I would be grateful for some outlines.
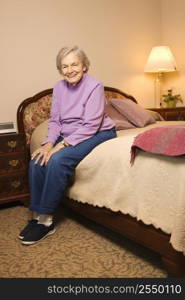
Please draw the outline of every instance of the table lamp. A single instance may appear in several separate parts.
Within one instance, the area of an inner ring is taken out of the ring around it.
[[[175,60],[171,51],[169,47],[167,46],[157,46],[153,47],[149,55],[144,71],[147,73],[154,73],[156,74],[155,79],[155,106],[160,108],[161,104],[161,78],[163,73],[177,71],[177,68]]]

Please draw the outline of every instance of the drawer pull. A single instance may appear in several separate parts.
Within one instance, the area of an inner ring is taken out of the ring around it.
[[[14,188],[18,188],[21,184],[21,182],[19,181],[13,181],[12,183],[11,181],[11,186]]]
[[[13,149],[17,146],[17,141],[8,141],[8,143],[7,143],[10,148]]]
[[[8,163],[10,166],[15,167],[19,164],[19,160],[10,160]]]

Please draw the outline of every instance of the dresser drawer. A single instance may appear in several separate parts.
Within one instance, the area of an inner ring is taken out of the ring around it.
[[[181,111],[179,115],[179,120],[185,120],[185,110],[183,111]]]
[[[173,110],[175,111],[166,111],[164,112],[164,116],[165,120],[169,121],[174,120],[178,120],[176,121],[181,120],[185,120],[185,111],[177,111]]]
[[[16,152],[20,152],[25,151],[25,144],[23,135],[19,134],[4,134],[0,136],[0,154]]]
[[[15,171],[21,170],[25,170],[27,167],[27,163],[26,158],[24,153],[11,153],[13,154],[4,155],[0,155],[0,175],[3,174],[11,173]]]
[[[0,175],[0,199],[5,197],[9,197],[9,196],[21,194],[28,193],[28,177],[26,172],[17,172],[17,174],[5,175]]]
[[[160,113],[163,118],[167,121],[171,121],[178,120],[176,121],[185,120],[185,106],[181,106],[183,107],[167,108],[151,108],[150,110],[156,111],[156,112]]]
[[[165,120],[169,121],[174,120],[178,120],[179,118],[179,112],[177,111],[166,111],[164,114],[165,118],[164,116]]]

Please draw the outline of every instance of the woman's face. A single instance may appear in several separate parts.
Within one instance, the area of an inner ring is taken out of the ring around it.
[[[61,62],[61,69],[64,79],[69,83],[74,86],[80,81],[83,76],[84,72],[86,69],[83,65],[80,59],[74,52],[71,52],[63,58]]]

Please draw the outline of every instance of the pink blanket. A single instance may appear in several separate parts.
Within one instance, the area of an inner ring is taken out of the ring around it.
[[[165,126],[153,128],[146,131],[136,136],[131,148],[131,163],[133,163],[137,153],[138,153],[138,150],[142,150],[148,152],[158,154],[170,156],[176,156],[185,155],[185,125],[165,125]]]

